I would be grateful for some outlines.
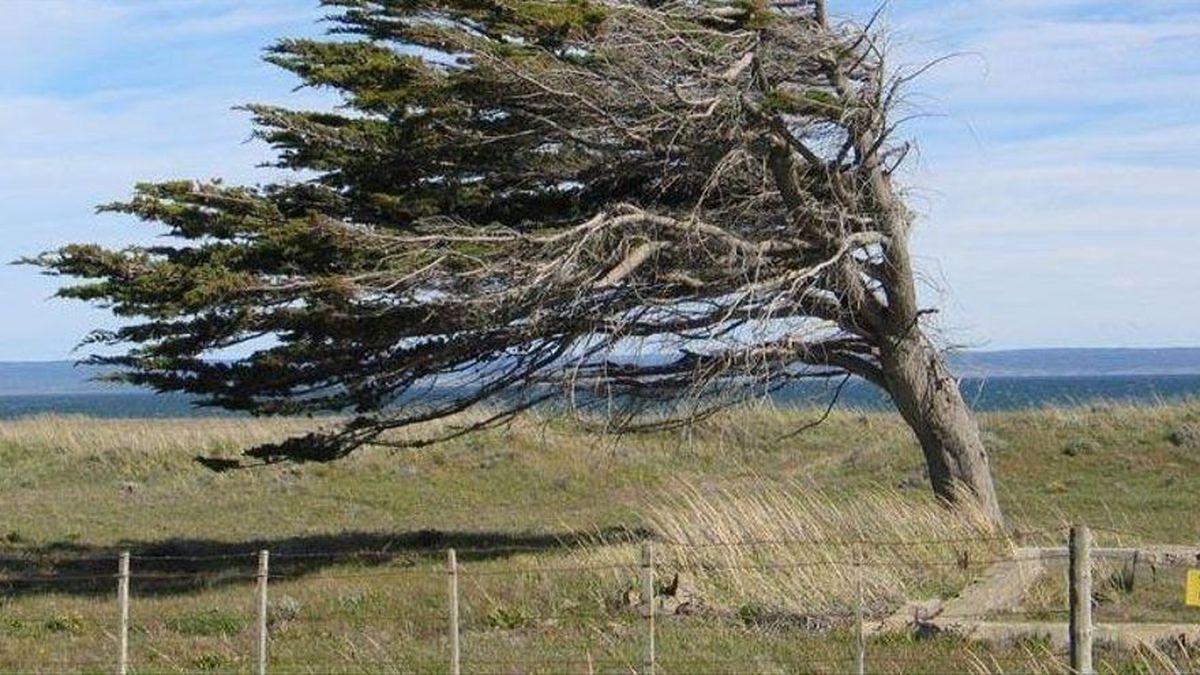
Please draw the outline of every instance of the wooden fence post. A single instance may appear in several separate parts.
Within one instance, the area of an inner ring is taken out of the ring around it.
[[[656,613],[654,579],[655,575],[653,542],[647,541],[643,546],[643,594],[647,607],[647,635],[645,669],[648,675],[654,675],[656,671],[655,618]]]
[[[1073,673],[1080,675],[1090,675],[1094,673],[1092,656],[1093,630],[1091,606],[1092,598],[1092,575],[1090,555],[1090,534],[1086,525],[1076,525],[1071,528],[1068,545],[1069,555],[1069,629],[1070,667]]]
[[[258,555],[257,588],[257,667],[256,672],[260,675],[265,675],[267,670],[268,652],[268,594],[269,554],[268,550],[261,550]]]
[[[118,675],[126,675],[128,671],[128,642],[130,598],[130,551],[125,551],[120,554],[118,566],[118,593],[119,615],[118,642],[118,658],[117,671]]]
[[[863,587],[864,581],[863,556],[859,545],[855,545],[856,599],[855,617],[856,621],[856,638],[855,671],[858,675],[865,675],[865,655],[864,606]]]
[[[447,552],[447,560],[449,584],[448,588],[449,592],[451,657],[450,668],[451,675],[460,675],[461,667],[458,581],[458,567],[455,549],[451,548]]]

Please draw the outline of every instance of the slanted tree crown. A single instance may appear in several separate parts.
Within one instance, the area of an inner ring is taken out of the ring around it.
[[[253,187],[186,181],[139,184],[130,200],[101,207],[167,228],[166,244],[111,250],[92,245],[68,245],[35,260],[49,272],[78,279],[58,295],[105,304],[130,323],[88,339],[127,350],[99,360],[118,365],[129,382],[200,396],[208,404],[265,415],[352,411],[351,420],[335,429],[247,451],[262,460],[326,461],[369,443],[398,443],[385,432],[490,402],[497,414],[468,428],[497,423],[550,396],[586,408],[598,398],[573,396],[582,389],[613,394],[622,412],[604,418],[614,429],[685,421],[800,378],[855,375],[889,388],[887,354],[919,320],[906,241],[910,219],[890,178],[909,146],[890,140],[906,75],[886,69],[883,49],[873,26],[827,19],[822,0],[325,0],[332,28],[326,39],[283,39],[267,49],[266,60],[295,74],[305,85],[335,90],[345,105],[329,112],[249,104],[257,136],[276,149],[278,167],[304,172],[296,181]],[[644,401],[685,401],[648,419],[631,413]],[[247,356],[228,362],[207,357],[240,345],[256,345]]]

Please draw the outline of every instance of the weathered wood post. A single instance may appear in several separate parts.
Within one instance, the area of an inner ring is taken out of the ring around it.
[[[865,675],[865,653],[864,608],[863,588],[864,580],[863,557],[860,545],[855,545],[856,596],[856,606],[855,610],[856,628],[855,672],[859,675]]]
[[[451,675],[461,675],[460,647],[459,607],[458,586],[458,568],[455,549],[451,548],[447,551],[448,583],[449,596],[451,656],[450,669]]]
[[[257,588],[257,665],[256,672],[260,675],[265,675],[267,670],[268,650],[268,597],[269,551],[261,550],[258,555]]]
[[[130,597],[130,551],[124,551],[119,555],[118,572],[118,593],[119,615],[118,640],[118,656],[117,671],[118,675],[126,675],[128,671],[128,644]]]
[[[1069,631],[1070,667],[1073,673],[1080,675],[1093,675],[1094,671],[1092,658],[1093,630],[1091,607],[1092,597],[1092,581],[1090,551],[1090,533],[1086,525],[1076,525],[1071,528],[1068,545],[1069,555],[1069,608],[1070,612]]]
[[[656,614],[654,580],[655,575],[653,543],[648,541],[643,545],[642,556],[643,596],[647,606],[647,635],[645,665],[647,675],[654,675],[656,671],[655,618]]]

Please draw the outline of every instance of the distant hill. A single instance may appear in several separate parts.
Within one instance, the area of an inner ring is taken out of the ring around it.
[[[954,354],[951,358],[952,367],[959,376],[973,378],[1113,376],[1132,375],[1200,375],[1200,348],[1132,349],[1082,349],[1066,348],[998,351],[974,351]],[[131,387],[107,382],[98,382],[93,379],[105,372],[102,368],[76,365],[67,361],[43,362],[0,362],[0,396],[120,393],[134,391]]]
[[[1157,375],[1200,375],[1200,348],[1127,349],[1123,348],[1058,348],[999,351],[973,351],[954,354],[951,358],[952,368],[961,377],[1059,377]]]
[[[96,381],[93,379],[104,374],[107,369],[90,366],[77,366],[71,361],[32,361],[30,362],[0,362],[0,395],[53,395],[109,393],[138,391],[136,388],[118,383]]]

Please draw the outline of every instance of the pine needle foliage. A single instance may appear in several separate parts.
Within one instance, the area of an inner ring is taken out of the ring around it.
[[[910,218],[890,180],[909,147],[891,140],[906,75],[885,69],[883,44],[873,26],[828,19],[822,0],[326,0],[330,32],[322,39],[282,39],[264,57],[308,86],[334,90],[345,104],[330,112],[248,104],[257,136],[276,150],[278,167],[297,171],[297,180],[253,187],[190,180],[139,184],[130,199],[100,207],[166,229],[164,243],[113,250],[86,244],[66,246],[32,260],[49,273],[74,278],[58,295],[104,305],[128,321],[118,330],[93,332],[88,341],[124,350],[110,362],[132,383],[198,395],[204,403],[258,414],[351,413],[344,425],[248,450],[260,460],[329,461],[366,444],[417,445],[437,439],[390,440],[387,431],[449,416],[486,401],[499,413],[450,432],[456,434],[495,424],[549,397],[612,429],[659,427],[687,421],[802,378],[856,375],[890,389],[900,371],[895,345],[909,338],[919,320],[907,247]],[[233,361],[210,358],[238,347],[248,354]]]

